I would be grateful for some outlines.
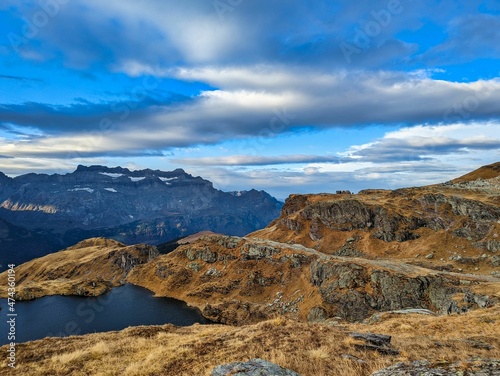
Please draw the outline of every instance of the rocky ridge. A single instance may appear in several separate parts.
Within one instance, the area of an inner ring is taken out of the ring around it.
[[[367,190],[355,195],[345,191],[338,194],[292,195],[287,199],[280,216],[267,227],[244,237],[207,236],[135,269],[128,277],[130,281],[150,289],[160,296],[172,296],[199,307],[207,318],[219,322],[234,324],[254,322],[278,315],[287,315],[299,320],[322,321],[336,317],[350,321],[362,321],[377,313],[411,308],[427,309],[440,314],[462,313],[471,309],[488,307],[499,302],[500,242],[500,195],[491,190],[498,179],[499,164],[493,164],[452,182],[426,187],[388,190]],[[477,190],[463,189],[463,184],[476,184]],[[488,184],[477,184],[483,179]]]
[[[349,321],[362,321],[377,312],[410,308],[428,309],[443,314],[466,312],[471,309],[488,307],[500,302],[500,279],[489,276],[467,275],[433,270],[389,260],[373,260],[327,255],[297,244],[293,245],[258,239],[214,235],[203,237],[193,243],[182,246],[168,255],[161,255],[148,263],[134,268],[126,280],[154,291],[157,296],[168,296],[183,300],[200,309],[205,317],[217,322],[232,324],[243,324],[261,321],[281,314],[302,321],[324,321],[335,317]]]
[[[421,266],[450,271],[484,274],[497,272],[498,257],[495,252],[500,251],[500,189],[499,164],[497,163],[453,181],[438,185],[394,190],[364,190],[355,195],[349,194],[291,195],[286,201],[280,216],[267,227],[249,235],[281,242],[299,243],[327,254],[364,257],[370,259],[383,258],[398,259],[406,263],[413,263]],[[469,179],[477,176],[476,180]]]

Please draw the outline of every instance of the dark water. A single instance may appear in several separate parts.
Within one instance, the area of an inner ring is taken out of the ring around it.
[[[190,308],[183,302],[174,299],[162,298],[154,298],[149,290],[132,285],[125,285],[114,289],[99,297],[88,298],[68,296],[49,296],[31,301],[15,302],[16,315],[16,343],[39,339],[49,336],[64,336],[116,330],[120,330],[129,326],[146,325],[157,325],[169,323],[179,326],[187,326],[196,323],[208,323],[197,310]],[[7,322],[7,299],[0,299],[0,346],[10,342],[7,337],[9,326]]]

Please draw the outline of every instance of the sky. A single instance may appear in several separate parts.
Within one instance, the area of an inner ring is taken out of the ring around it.
[[[373,188],[394,188],[443,182],[500,159],[500,3],[496,0],[392,0],[359,2],[343,0],[191,0],[181,1],[165,0],[5,0],[0,3],[0,171],[10,176],[28,173],[69,173],[80,164],[168,170],[179,168],[212,181],[217,188],[227,191],[262,188],[282,200],[292,193],[312,193]]]

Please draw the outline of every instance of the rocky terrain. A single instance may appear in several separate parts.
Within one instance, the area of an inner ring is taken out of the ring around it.
[[[364,190],[355,195],[349,194],[293,195],[288,198],[279,218],[264,229],[249,235],[285,243],[298,243],[326,254],[371,259],[389,259],[439,270],[497,275],[500,258],[500,162],[482,168],[454,181],[432,186],[393,190]]]
[[[191,244],[183,245],[170,254],[160,256],[146,264],[140,265],[133,269],[126,279],[130,282],[148,288],[160,296],[175,297],[199,308],[205,317],[217,322],[236,325],[258,322],[279,315],[284,315],[300,321],[323,321],[334,318],[352,321],[362,321],[377,312],[410,308],[424,308],[443,314],[462,313],[472,309],[483,308],[500,303],[500,279],[488,276],[440,271],[403,263],[397,260],[370,260],[365,258],[327,255],[306,247],[253,238],[244,238],[213,235],[203,237]]]
[[[279,314],[303,321],[321,321],[336,317],[350,321],[360,321],[377,312],[413,308],[428,309],[440,314],[461,313],[477,308],[481,308],[500,303],[500,239],[500,191],[497,183],[500,163],[484,167],[455,181],[428,187],[401,189],[394,191],[373,190],[352,194],[293,195],[287,200],[280,216],[267,227],[243,238],[213,235],[200,238],[133,270],[128,277],[129,281],[152,290],[159,296],[175,297],[199,308],[207,318],[219,322],[233,324],[253,323]]]
[[[16,267],[16,300],[27,300],[49,295],[62,295],[95,296],[100,295],[115,287],[125,283],[127,275],[135,266],[149,262],[159,255],[156,247],[142,244],[132,246],[128,246],[113,240],[101,238],[93,238],[81,242],[69,248],[28,262]],[[0,297],[7,297],[7,271],[0,275]]]
[[[144,243],[157,244],[205,230],[240,235],[262,228],[279,215],[282,204],[263,191],[223,192],[214,188],[212,183],[200,177],[194,177],[179,169],[169,172],[148,170],[132,171],[121,167],[111,168],[100,166],[79,166],[73,173],[62,175],[28,174],[12,178],[0,174],[0,223],[2,231],[0,235],[1,260],[9,258],[9,263],[20,263],[41,255],[58,250],[90,237],[103,236],[129,244]],[[35,238],[44,239],[38,250],[33,250],[31,240]],[[29,239],[23,242],[17,229],[23,230]]]
[[[71,281],[80,278],[78,286],[91,286],[100,277],[104,287],[127,282],[148,288],[158,296],[174,297],[199,308],[203,315],[219,325],[175,328],[171,326],[131,328],[118,333],[103,333],[72,338],[43,340],[21,345],[23,371],[38,374],[94,374],[151,375],[159,374],[208,375],[230,367],[232,371],[248,366],[257,372],[260,366],[273,367],[259,362],[228,364],[257,358],[277,364],[280,372],[295,372],[301,375],[467,375],[496,375],[500,357],[500,162],[454,180],[433,186],[389,190],[366,190],[354,195],[344,191],[338,194],[293,195],[288,198],[279,216],[265,228],[242,237],[204,233],[166,244],[169,254],[158,254],[155,248],[146,246],[129,247],[101,238],[81,243],[75,248],[34,261],[32,265],[18,267],[16,273],[22,274],[20,295],[26,285],[40,293],[76,293]],[[80,269],[76,254],[88,247],[94,249],[85,266]],[[65,253],[54,268],[51,257]],[[100,265],[95,276],[89,270],[90,265]],[[46,290],[36,290],[37,285],[51,284]],[[115,252],[133,252],[135,259]],[[99,288],[90,291],[97,294],[106,290]],[[102,374],[101,369],[114,371]]]
[[[240,326],[212,325],[196,325],[188,327],[176,327],[172,325],[132,327],[118,332],[99,333],[61,338],[49,338],[17,345],[18,363],[16,374],[22,375],[59,376],[67,375],[84,376],[145,376],[164,375],[187,376],[209,376],[229,363],[246,362],[251,359],[260,358],[303,376],[366,376],[389,367],[393,368],[377,375],[495,376],[500,355],[500,305],[459,315],[440,316],[390,313],[371,324],[338,322],[306,323],[280,317],[255,324]],[[391,352],[380,352],[364,341],[354,337],[355,333],[379,333],[390,336]],[[12,375],[5,362],[0,362],[0,375]],[[419,369],[420,373],[396,373]],[[262,368],[263,364],[257,364],[252,369]],[[6,350],[5,346],[0,348],[2,352]]]

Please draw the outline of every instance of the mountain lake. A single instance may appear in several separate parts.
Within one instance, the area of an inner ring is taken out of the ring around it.
[[[121,330],[130,326],[173,324],[177,326],[187,326],[197,323],[205,324],[209,323],[197,309],[188,307],[186,303],[175,299],[165,298],[155,298],[151,292],[144,288],[128,284],[113,289],[109,292],[98,297],[57,296],[49,296],[29,301],[20,301],[15,303],[15,319],[16,343],[35,340],[51,336],[60,337],[100,332]],[[11,342],[7,335],[10,327],[8,313],[7,299],[0,299],[0,346]]]

